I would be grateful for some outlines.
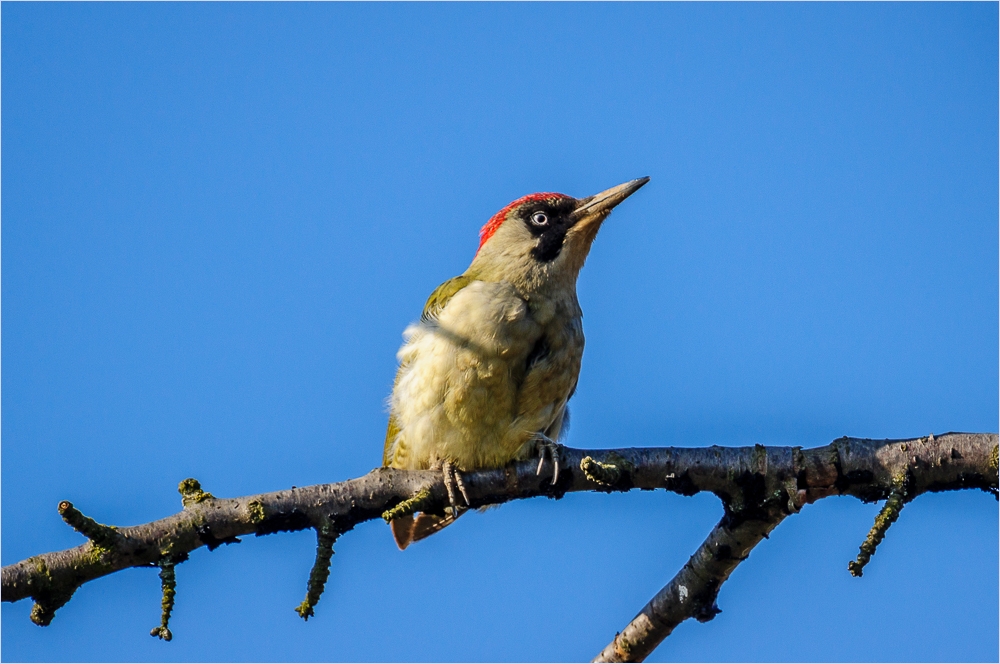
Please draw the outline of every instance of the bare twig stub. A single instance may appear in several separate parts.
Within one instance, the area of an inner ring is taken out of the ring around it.
[[[779,522],[808,503],[832,495],[852,495],[866,501],[885,500],[905,477],[905,502],[924,492],[976,488],[997,493],[997,434],[946,434],[907,440],[869,440],[845,437],[819,448],[778,447],[638,448],[587,451],[561,447],[559,481],[535,474],[536,461],[522,461],[504,468],[463,473],[464,484],[471,508],[537,496],[559,498],[571,491],[627,491],[631,489],[663,489],[689,496],[704,490],[718,495],[727,509],[724,517],[683,569],[598,656],[598,661],[641,661],[684,619],[710,620],[717,611],[715,600],[720,586],[747,555]],[[261,535],[312,528],[318,531],[317,559],[300,613],[311,616],[327,575],[333,540],[363,521],[409,514],[416,510],[440,514],[449,503],[441,472],[377,469],[362,477],[346,481],[232,499],[216,498],[191,479],[180,484],[184,510],[161,520],[133,527],[106,526],[84,516],[69,503],[60,504],[60,514],[90,541],[73,549],[38,555],[2,569],[2,601],[36,600],[31,619],[45,625],[83,583],[131,567],[160,566],[164,571],[164,632],[174,591],[173,567],[195,548],[238,542],[241,535]]]

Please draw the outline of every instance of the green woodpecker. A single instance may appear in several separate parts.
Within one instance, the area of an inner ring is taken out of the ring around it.
[[[465,497],[460,471],[500,467],[510,462],[539,455],[539,474],[548,455],[552,459],[554,485],[558,477],[557,441],[568,420],[567,403],[576,388],[584,346],[581,309],[575,292],[578,275],[601,225],[613,208],[649,181],[646,176],[579,200],[559,193],[535,193],[512,202],[493,216],[480,232],[480,247],[466,272],[441,284],[428,298],[420,320],[407,328],[397,357],[400,363],[390,401],[390,413],[382,465],[402,469],[442,469],[451,505],[442,516],[427,514],[397,518],[390,525],[400,549],[447,526],[465,510],[456,503],[456,490]]]

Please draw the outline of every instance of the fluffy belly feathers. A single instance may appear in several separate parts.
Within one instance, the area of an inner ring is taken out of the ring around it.
[[[396,431],[387,456],[388,466],[411,469],[427,468],[446,459],[464,470],[500,466],[532,452],[530,444],[538,432],[546,432],[559,423],[578,376],[584,341],[577,308],[569,307],[570,316],[547,316],[543,326],[528,304],[510,284],[474,281],[453,296],[437,317],[410,326],[404,334],[406,340],[397,355],[401,365],[391,399],[391,415]]]

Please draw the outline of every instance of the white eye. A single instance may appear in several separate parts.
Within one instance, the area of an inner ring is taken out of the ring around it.
[[[543,212],[536,212],[531,215],[531,222],[536,225],[540,226],[548,224],[548,219],[547,215]]]

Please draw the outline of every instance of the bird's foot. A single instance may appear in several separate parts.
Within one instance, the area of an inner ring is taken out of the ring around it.
[[[451,508],[457,514],[459,507],[457,503],[456,488],[461,495],[466,506],[471,506],[461,474],[451,461],[443,461],[441,469],[446,490]]]
[[[551,458],[553,465],[553,474],[551,484],[555,485],[558,479],[560,466],[559,463],[559,452],[562,446],[540,432],[535,435],[537,441],[536,446],[539,458],[538,466],[536,472],[536,476],[541,474],[547,455]]]

